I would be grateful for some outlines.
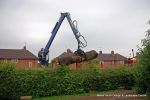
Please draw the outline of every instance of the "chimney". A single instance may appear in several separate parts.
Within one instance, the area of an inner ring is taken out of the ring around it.
[[[23,50],[26,50],[26,46],[25,47],[24,45]]]
[[[114,55],[114,51],[111,51],[111,54]]]
[[[26,41],[24,46],[23,49],[24,50],[26,50]]]
[[[99,51],[99,54],[102,54],[102,51]]]

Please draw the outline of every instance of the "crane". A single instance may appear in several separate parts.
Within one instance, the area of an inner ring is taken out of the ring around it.
[[[87,46],[87,42],[83,36],[82,36],[78,30],[77,24],[78,24],[76,20],[72,21],[70,14],[71,13],[66,12],[65,13],[61,13],[61,15],[59,19],[56,23],[54,28],[53,29],[51,33],[51,35],[45,47],[46,48],[41,48],[41,49],[38,53],[38,55],[39,61],[41,65],[45,65],[48,66],[49,58],[49,48],[50,48],[55,37],[57,33],[57,32],[59,29],[64,19],[67,18],[68,22],[70,26],[77,41],[78,45],[77,50],[76,49],[75,54],[80,56],[83,57],[85,56],[85,54],[83,50],[80,48],[83,48]],[[83,41],[80,40],[82,39]]]

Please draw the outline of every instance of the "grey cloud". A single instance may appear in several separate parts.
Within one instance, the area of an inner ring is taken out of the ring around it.
[[[66,11],[71,13],[72,19],[78,19],[78,26],[80,31],[85,37],[87,39],[88,45],[84,50],[96,49],[97,51],[101,50],[108,51],[112,50],[112,49],[125,54],[133,48],[136,49],[136,45],[140,44],[140,39],[144,38],[145,32],[148,28],[147,22],[150,18],[150,5],[149,7],[150,1],[148,0],[89,0],[91,1],[83,0],[73,0],[75,1],[65,0],[62,1],[58,0],[1,0],[0,3],[0,35],[1,35],[0,40],[0,48],[22,48],[26,40],[27,44],[27,48],[35,54],[37,55],[37,53],[40,48],[45,46],[51,34],[53,28],[60,15],[60,12]],[[69,25],[66,20],[65,20],[60,28],[56,37],[50,49],[50,59],[58,55],[62,52],[69,48],[76,50],[77,44],[76,40],[73,35]]]

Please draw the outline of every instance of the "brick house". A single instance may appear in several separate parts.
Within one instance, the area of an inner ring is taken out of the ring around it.
[[[29,68],[33,68],[37,67],[38,63],[38,58],[36,56],[26,49],[26,47],[22,48],[24,49],[0,49],[0,61],[4,62],[5,63],[14,63],[17,65],[15,66]]]
[[[102,51],[100,51],[97,57],[98,60],[100,61],[99,64],[101,68],[106,67],[113,67],[117,66],[124,65],[124,63],[127,59],[127,58],[117,53],[115,55],[114,51],[111,51],[111,53],[102,53]]]

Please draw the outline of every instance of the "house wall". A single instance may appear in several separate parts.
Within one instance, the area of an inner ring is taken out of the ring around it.
[[[66,66],[69,66],[70,69],[78,69],[79,68],[87,66],[86,67],[88,66],[88,62],[82,62],[80,63],[73,63]],[[59,66],[60,65],[56,63],[52,63],[53,68],[55,68]]]
[[[70,69],[76,69],[80,67],[80,64],[78,62],[77,64],[75,63],[71,64],[66,66],[69,66]],[[60,65],[56,63],[52,63],[53,68],[55,68],[59,66]]]
[[[30,68],[36,68],[38,64],[38,61],[36,60],[18,60],[18,63],[16,65],[20,67],[20,66]]]
[[[74,64],[70,64],[69,67],[72,69],[76,69],[77,67],[76,63],[72,63]]]
[[[10,59],[1,59],[0,61],[1,61],[5,63],[15,63],[17,67],[30,68],[36,68],[38,65],[38,60],[24,60]]]

